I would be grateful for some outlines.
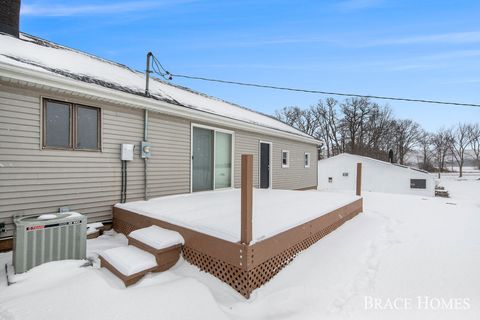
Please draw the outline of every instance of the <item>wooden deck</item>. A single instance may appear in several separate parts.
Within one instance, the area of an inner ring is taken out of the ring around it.
[[[127,235],[134,230],[154,225],[179,232],[184,238],[183,256],[187,261],[218,278],[229,285],[248,299],[251,292],[271,279],[284,267],[295,258],[298,253],[304,250],[337,228],[345,222],[363,211],[363,199],[359,198],[349,203],[302,224],[296,226],[257,242],[252,242],[253,160],[252,155],[242,155],[241,221],[240,229],[241,233],[240,241],[232,242],[184,227],[117,207],[113,208],[113,226],[116,231]],[[356,195],[361,195],[361,163],[357,167],[357,174]]]
[[[180,226],[142,215],[120,208],[113,208],[113,226],[116,231],[127,235],[133,230],[154,225],[179,232],[183,236],[185,243],[183,250],[183,255],[186,260],[230,285],[237,291],[248,298],[251,292],[271,279],[300,252],[304,250],[337,228],[345,222],[363,211],[363,199],[359,199],[324,215],[271,237],[253,244],[246,244],[239,242],[231,242]]]

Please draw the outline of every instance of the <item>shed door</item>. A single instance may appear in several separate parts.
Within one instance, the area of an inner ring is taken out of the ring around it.
[[[269,188],[270,186],[270,144],[268,143],[260,143],[260,188]]]

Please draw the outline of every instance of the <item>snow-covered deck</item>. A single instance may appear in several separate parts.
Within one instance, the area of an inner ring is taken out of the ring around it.
[[[244,211],[242,212],[242,199],[241,190],[227,190],[178,195],[116,205],[113,210],[113,226],[116,231],[128,234],[135,230],[153,225],[179,232],[185,241],[182,251],[185,260],[227,283],[244,296],[249,297],[251,292],[271,279],[299,253],[331,232],[363,210],[363,199],[347,193],[330,193],[317,191],[265,190],[253,189],[252,194],[252,213],[250,218],[250,198],[243,200]]]
[[[213,191],[162,197],[153,199],[122,204],[117,204],[116,207],[180,226],[232,242],[240,242],[240,189],[230,189],[229,190]],[[351,203],[360,198],[349,194],[320,192],[315,190],[303,191],[254,189],[253,200],[253,219],[252,223],[253,243],[270,237],[319,217]]]

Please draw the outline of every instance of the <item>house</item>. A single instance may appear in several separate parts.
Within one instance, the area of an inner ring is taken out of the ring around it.
[[[12,220],[13,216],[54,212],[67,208],[87,215],[89,222],[108,222],[112,220],[112,206],[118,202],[135,201],[176,194],[239,187],[241,154],[253,154],[253,184],[255,188],[292,189],[315,189],[317,185],[317,140],[269,116],[157,79],[150,80],[149,95],[145,95],[145,74],[116,63],[33,36],[18,32],[19,1],[1,1],[0,13],[0,222],[4,225],[0,240],[11,240],[13,229]],[[121,161],[122,144],[126,153],[134,151],[130,161]]]
[[[362,191],[367,191],[406,194],[414,194],[424,196],[435,196],[435,184],[434,177],[426,171],[393,163],[386,162],[367,157],[344,153],[336,156],[318,161],[318,165],[319,177],[318,186],[320,190],[354,190],[356,185],[356,163],[362,163]]]

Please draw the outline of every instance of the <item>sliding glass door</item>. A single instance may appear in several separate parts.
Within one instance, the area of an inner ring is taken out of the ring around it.
[[[232,134],[224,131],[218,131],[213,128],[193,126],[192,133],[192,192],[218,189],[231,187],[232,173]]]

